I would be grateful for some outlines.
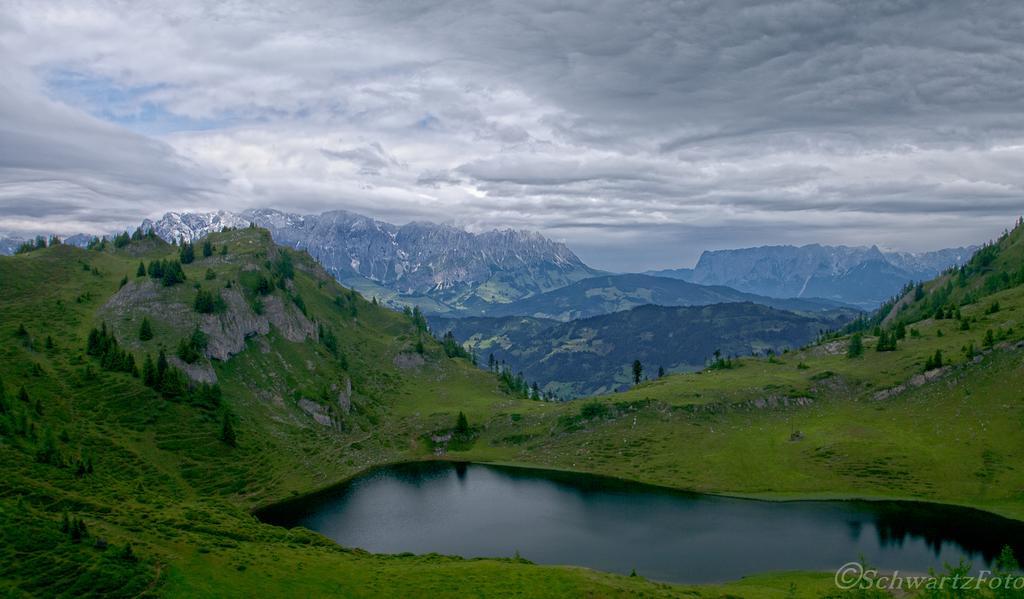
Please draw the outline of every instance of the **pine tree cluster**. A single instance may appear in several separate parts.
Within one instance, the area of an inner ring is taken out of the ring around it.
[[[93,328],[88,335],[86,353],[91,356],[100,358],[101,369],[116,372],[123,372],[138,376],[138,371],[134,357],[131,353],[120,348],[119,344],[113,333],[108,331],[107,327],[104,322],[99,329]]]
[[[469,352],[460,344],[456,340],[452,331],[447,331],[444,335],[441,342],[445,353],[449,358],[459,357],[460,358],[473,359]]]
[[[197,327],[188,338],[183,338],[179,343],[177,350],[177,356],[186,363],[192,364],[199,360],[203,355],[208,345],[208,336]]]
[[[169,287],[185,281],[186,277],[182,267],[182,262],[178,260],[155,260],[150,262],[146,270],[147,273],[150,278],[161,280],[164,286]]]
[[[219,292],[215,294],[211,291],[203,289],[199,289],[193,304],[195,311],[202,314],[206,314],[223,313],[227,307]]]

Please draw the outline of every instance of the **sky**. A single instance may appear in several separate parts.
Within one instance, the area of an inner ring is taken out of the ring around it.
[[[10,235],[56,232],[106,233],[173,210],[204,211],[271,207],[305,214],[343,208],[399,224],[413,220],[444,222],[474,230],[530,228],[567,244],[591,265],[615,271],[691,266],[702,250],[773,244],[851,244],[915,251],[975,243],[994,238],[1024,211],[1024,2],[931,0],[740,2],[730,1],[446,1],[94,1],[0,0],[0,231]]]

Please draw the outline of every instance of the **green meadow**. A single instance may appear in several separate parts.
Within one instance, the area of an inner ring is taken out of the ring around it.
[[[880,315],[807,347],[769,358],[741,357],[699,373],[670,375],[618,394],[562,404],[521,399],[464,358],[451,358],[418,322],[340,286],[306,255],[275,247],[262,229],[225,230],[208,238],[215,250],[183,266],[185,281],[170,285],[137,270],[140,263],[178,259],[179,248],[148,238],[91,250],[57,246],[0,259],[0,477],[0,592],[8,596],[561,596],[822,597],[834,592],[831,573],[770,573],[722,585],[678,586],[570,567],[538,566],[522,560],[371,554],[338,546],[318,534],[261,524],[250,513],[255,508],[336,484],[379,464],[441,457],[597,473],[688,490],[782,500],[817,498],[899,498],[965,505],[1024,520],[1024,295],[1024,230],[1018,227],[961,274],[951,273],[906,294]],[[163,351],[171,367],[216,375],[218,398],[146,383],[142,365]],[[134,361],[137,373],[87,351],[91,330],[102,327]],[[178,357],[199,326],[211,347],[232,347],[229,359],[188,362]],[[462,411],[473,433],[459,444],[431,439],[451,430]],[[196,311],[201,291],[228,299],[207,315]],[[879,343],[903,328],[894,351],[876,351]],[[864,348],[860,356],[847,355],[855,328]],[[150,323],[152,338],[140,336],[143,319]]]

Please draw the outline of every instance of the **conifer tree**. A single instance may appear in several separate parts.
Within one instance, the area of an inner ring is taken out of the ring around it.
[[[202,251],[203,257],[206,258],[212,256],[214,251],[211,243],[209,240],[205,240],[203,244]]]
[[[851,338],[847,350],[847,358],[856,358],[863,355],[863,345],[862,336],[859,332],[851,336]]]
[[[230,413],[225,412],[222,419],[222,424],[220,436],[220,440],[230,447],[236,447],[237,443],[236,435],[231,420]]]
[[[158,354],[158,357],[156,363],[156,371],[158,379],[162,379],[169,367],[164,350],[161,348]]]
[[[638,384],[641,380],[643,369],[643,364],[638,360],[634,360],[632,367],[632,373],[634,384]]]
[[[147,354],[143,363],[142,376],[144,384],[149,387],[156,387],[158,380],[158,376],[151,355]]]
[[[170,367],[166,369],[161,378],[160,385],[160,391],[163,396],[169,399],[182,398],[188,393],[188,384],[184,374],[177,368]]]
[[[136,273],[136,277],[142,277],[146,276],[147,272],[144,263],[140,260]]]
[[[163,285],[169,287],[186,280],[184,272],[182,268],[182,262],[175,260],[162,263],[161,276]]]
[[[458,414],[455,427],[453,431],[455,435],[461,436],[465,436],[469,432],[469,428],[468,421],[464,413],[461,410]]]
[[[179,253],[179,257],[181,264],[190,264],[195,260],[194,246],[189,242],[183,241]]]
[[[144,317],[140,326],[139,333],[139,337],[140,341],[147,341],[152,339],[154,335],[148,317]]]
[[[123,560],[131,562],[137,561],[137,558],[134,553],[133,548],[131,543],[127,543],[124,547],[119,553],[119,557]]]

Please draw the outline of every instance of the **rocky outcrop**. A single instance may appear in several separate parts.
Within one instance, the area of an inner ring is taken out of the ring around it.
[[[202,315],[200,328],[208,337],[207,357],[223,361],[244,350],[246,339],[259,335],[267,335],[272,327],[287,340],[295,342],[302,341],[309,337],[317,338],[317,327],[292,304],[275,295],[271,295],[261,298],[264,307],[262,314],[257,315],[237,288],[219,290],[227,308],[222,314]]]
[[[101,317],[113,327],[120,340],[137,349],[143,349],[135,334],[143,317],[149,318],[157,330],[169,330],[177,332],[184,338],[197,326],[207,337],[206,358],[223,361],[243,351],[249,338],[266,335],[273,329],[286,339],[295,342],[317,337],[317,327],[293,303],[273,294],[261,298],[263,305],[262,314],[256,314],[237,286],[217,290],[227,307],[221,314],[197,314],[190,305],[180,301],[180,287],[167,288],[147,278],[130,281],[111,297],[100,311]],[[199,382],[216,382],[216,375],[207,361],[190,365],[184,363],[176,364],[193,380]]]
[[[256,314],[237,288],[221,289],[220,294],[228,308],[224,313],[201,316],[202,323],[200,328],[208,336],[207,357],[223,361],[244,350],[246,339],[256,335],[267,335],[270,330],[270,319]]]
[[[930,370],[923,373],[915,375],[906,382],[891,388],[880,391],[874,394],[872,399],[878,401],[889,399],[898,395],[910,389],[922,386],[927,383],[941,378],[950,371],[950,367],[946,367]]]
[[[715,402],[703,404],[689,404],[672,408],[690,413],[722,413],[733,411],[772,410],[790,408],[801,408],[808,407],[814,404],[813,398],[804,396],[798,397],[792,397],[775,395],[745,401],[728,403],[724,402]]]
[[[218,380],[216,373],[209,361],[198,361],[193,364],[189,364],[183,361],[176,356],[171,355],[167,357],[169,363],[173,366],[181,370],[192,380],[198,383],[216,383]]]
[[[298,402],[298,406],[315,421],[322,426],[331,427],[335,424],[327,408],[309,399],[302,398]]]
[[[350,413],[352,404],[352,388],[351,379],[346,378],[343,386],[338,393],[338,406],[340,411],[345,414]]]
[[[421,366],[426,362],[422,355],[415,353],[398,353],[393,360],[395,366],[401,369],[409,369]]]

